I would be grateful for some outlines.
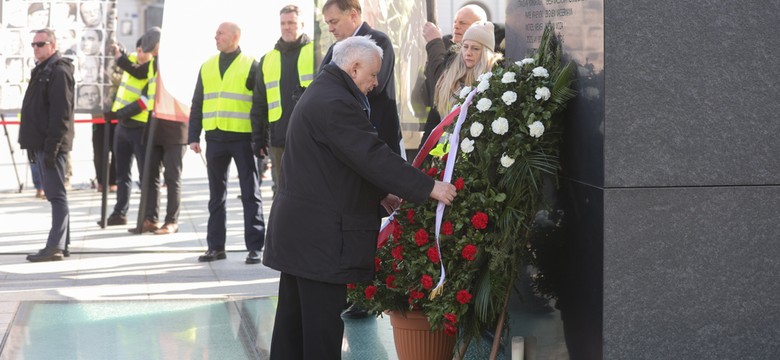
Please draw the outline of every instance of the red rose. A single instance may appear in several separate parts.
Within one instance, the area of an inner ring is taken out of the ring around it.
[[[436,177],[438,174],[438,169],[434,167],[431,168],[427,170],[427,175],[431,177]]]
[[[458,332],[458,331],[457,327],[450,323],[444,323],[444,331],[446,335],[451,336],[456,336]]]
[[[462,304],[466,304],[470,302],[472,295],[466,290],[461,290],[457,292],[456,297],[457,301]]]
[[[385,282],[387,287],[390,288],[395,288],[394,281],[395,281],[395,277],[394,275],[390,275],[386,278]]]
[[[415,234],[415,240],[417,245],[420,246],[427,244],[429,240],[429,236],[427,232],[423,229],[419,229]]]
[[[471,221],[474,228],[478,230],[486,228],[488,223],[488,215],[482,212],[476,212],[474,216],[472,217]]]
[[[425,290],[429,290],[433,285],[433,281],[431,276],[427,275],[422,275],[420,282]]]
[[[469,244],[465,246],[464,246],[461,253],[462,257],[467,260],[472,261],[475,259],[475,255],[477,251],[477,247],[475,245]]]
[[[369,287],[368,285],[364,291],[365,296],[367,300],[371,300],[373,298],[377,291],[377,287],[373,285],[370,285]]]
[[[453,233],[453,226],[451,222],[450,221],[446,221],[442,224],[441,229],[441,233],[444,235],[452,235]]]
[[[381,261],[379,257],[375,257],[375,261],[374,259],[375,265],[375,272],[378,272],[380,269],[380,265]]]
[[[414,220],[415,212],[413,209],[409,209],[408,211],[407,209],[406,217],[409,222],[409,223],[414,224],[415,222]]]
[[[347,283],[347,288],[350,289],[355,289],[356,287],[357,286],[353,283],[349,283],[348,285]]]
[[[440,261],[439,253],[437,247],[433,246],[428,249],[427,254],[427,255],[431,262],[438,264]]]
[[[411,289],[410,292],[409,298],[408,300],[409,304],[411,304],[416,300],[421,299],[424,297],[424,293],[421,292],[416,290]]]
[[[403,260],[403,246],[397,246],[391,250],[392,257],[397,260]]]
[[[453,185],[454,185],[457,191],[459,191],[463,189],[465,185],[462,177],[458,177],[460,178],[456,179]]]
[[[457,316],[454,314],[452,313],[448,313],[444,315],[444,318],[451,323],[453,323],[453,324],[457,323]]]

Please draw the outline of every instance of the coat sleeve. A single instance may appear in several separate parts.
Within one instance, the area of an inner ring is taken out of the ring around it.
[[[333,154],[362,177],[384,191],[395,194],[410,201],[418,203],[426,200],[434,187],[434,180],[413,167],[401,157],[393,152],[376,134],[362,109],[355,104],[343,101],[339,101],[330,106],[330,113],[326,121],[325,136]]]
[[[436,83],[443,73],[446,66],[447,52],[444,42],[440,37],[436,39],[432,40],[426,44],[427,60],[424,71],[428,93],[431,98],[431,103],[433,103]]]
[[[146,79],[148,76],[149,66],[151,61],[141,64],[136,64],[130,61],[127,56],[124,54],[117,59],[116,63],[121,69],[137,79]]]
[[[253,92],[252,99],[252,106],[250,112],[250,117],[252,125],[252,140],[255,146],[255,155],[257,155],[260,148],[267,150],[269,139],[269,132],[268,110],[267,97],[262,69],[262,64],[265,57],[262,57],[256,69]]]
[[[202,115],[203,93],[203,88],[202,79],[199,71],[191,104],[188,131],[188,143],[199,142],[202,128]]]
[[[61,66],[59,66],[52,72],[51,81],[47,94],[49,106],[47,135],[44,144],[44,151],[51,154],[52,153],[56,154],[59,150],[63,140],[72,125],[68,124],[73,121],[72,116],[74,105],[73,101],[74,97],[73,90],[75,86],[75,82],[72,74]]]

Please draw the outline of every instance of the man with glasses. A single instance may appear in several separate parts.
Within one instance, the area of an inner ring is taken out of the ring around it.
[[[69,212],[67,194],[65,185],[66,159],[72,148],[74,133],[73,121],[74,115],[74,67],[70,59],[62,57],[58,51],[54,32],[47,29],[35,31],[32,43],[36,65],[32,71],[31,78],[22,103],[19,141],[21,148],[34,153],[38,164],[42,164],[41,169],[44,190],[52,208],[52,222],[45,247],[36,253],[27,256],[27,261],[36,262],[62,260],[64,256],[68,256],[67,248],[70,241],[69,226]]]

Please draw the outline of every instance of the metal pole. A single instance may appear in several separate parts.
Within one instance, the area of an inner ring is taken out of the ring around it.
[[[18,184],[19,186],[18,192],[21,193],[23,189],[24,184],[21,182],[17,167],[14,156],[14,150],[10,138],[5,121],[4,114],[0,114],[0,120],[2,121],[3,125],[4,132],[7,139],[8,145],[10,151],[10,155]]]
[[[110,172],[109,163],[109,151],[110,139],[111,121],[104,112],[104,131],[103,138],[102,161],[101,159],[103,172],[102,177],[103,181],[101,183],[102,187],[101,196],[101,213],[100,228],[106,228],[107,224],[107,211],[108,205],[107,201],[110,181],[109,180]],[[112,166],[115,164],[110,164]]]
[[[437,24],[437,1],[435,0],[426,0],[427,16],[427,21]]]

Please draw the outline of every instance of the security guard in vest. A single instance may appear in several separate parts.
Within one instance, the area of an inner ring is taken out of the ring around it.
[[[200,140],[201,129],[205,131],[207,168],[210,196],[208,205],[209,217],[207,228],[208,250],[197,260],[204,262],[225,259],[227,182],[231,158],[235,163],[238,172],[243,208],[245,246],[249,252],[245,262],[249,264],[259,264],[261,260],[260,253],[264,245],[265,229],[255,156],[264,157],[267,152],[267,126],[257,117],[250,117],[257,62],[250,56],[243,54],[239,46],[241,30],[235,23],[225,22],[220,25],[215,35],[216,45],[220,53],[206,61],[201,67],[192,101],[189,123],[189,148],[197,153],[201,153]]]
[[[114,136],[113,150],[116,162],[117,190],[117,200],[112,213],[107,220],[107,225],[127,225],[127,214],[129,207],[129,199],[132,183],[132,169],[133,158],[135,158],[139,175],[141,177],[145,156],[145,148],[142,144],[142,140],[149,114],[148,109],[153,107],[154,96],[148,98],[149,82],[149,76],[145,75],[137,77],[124,70],[111,111],[117,113],[118,123]],[[143,65],[152,61],[152,54],[143,52],[140,38],[137,43],[136,53],[125,54],[116,47],[117,63],[124,62],[133,65]],[[145,66],[147,70],[152,66]]]
[[[275,194],[282,175],[281,168],[288,122],[294,106],[303,91],[312,82],[315,72],[313,44],[307,35],[301,32],[304,26],[298,6],[288,5],[281,9],[280,16],[281,37],[277,42],[273,50],[264,55],[260,62],[260,67],[254,89],[252,114],[269,123],[270,139],[269,154],[270,158],[273,184],[272,189]]]

